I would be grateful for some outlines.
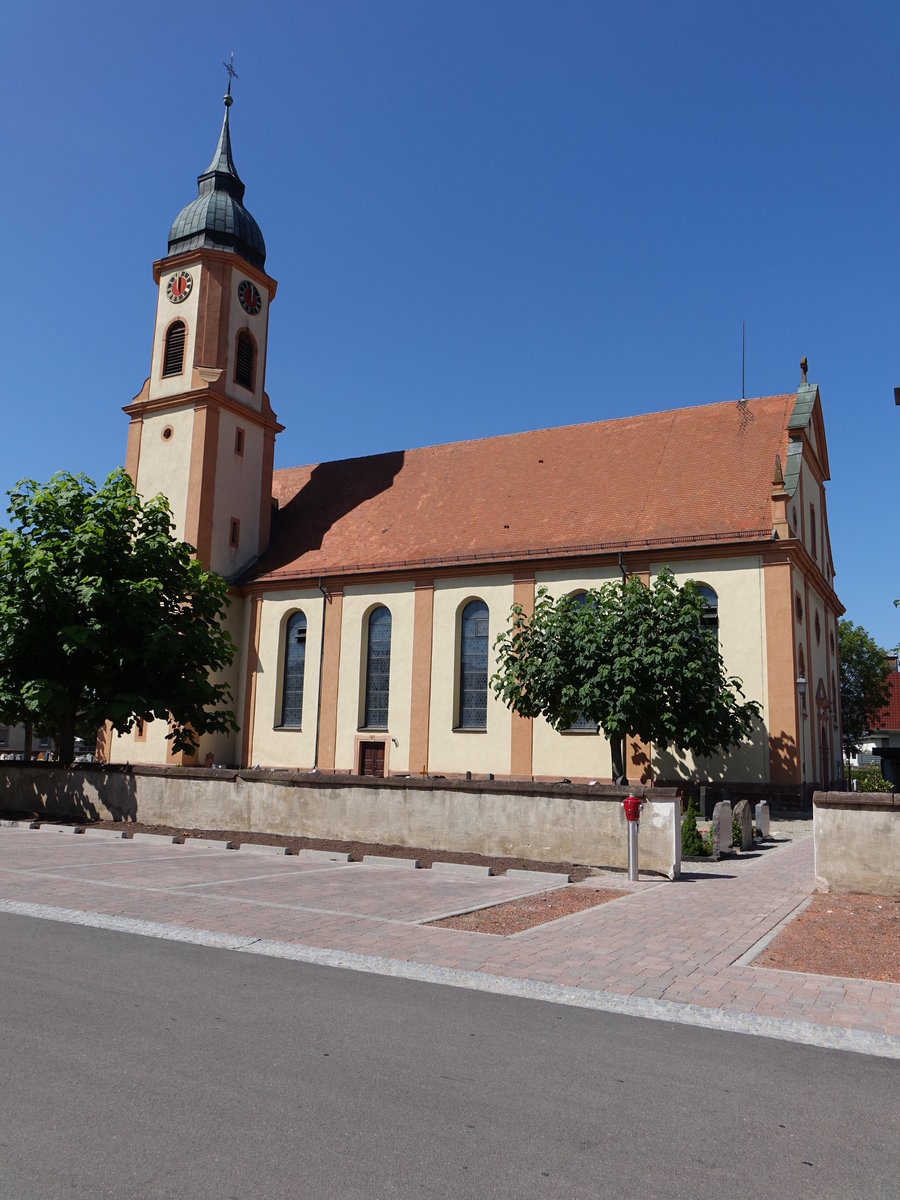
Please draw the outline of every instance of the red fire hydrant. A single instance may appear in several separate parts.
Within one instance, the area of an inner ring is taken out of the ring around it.
[[[638,836],[640,815],[642,800],[634,795],[630,795],[623,800],[623,806],[627,822],[628,834],[628,881],[638,881]]]

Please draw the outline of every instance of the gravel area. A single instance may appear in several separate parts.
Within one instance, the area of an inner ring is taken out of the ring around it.
[[[427,923],[431,925],[467,931],[508,936],[580,911],[621,898],[626,892],[607,889],[566,887]]]
[[[800,914],[786,925],[752,965],[817,974],[900,983],[900,898],[859,895],[817,894]]]

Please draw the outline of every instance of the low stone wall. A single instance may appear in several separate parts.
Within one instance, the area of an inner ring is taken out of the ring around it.
[[[815,875],[818,890],[828,892],[855,892],[900,897],[900,795],[880,793],[815,792],[813,799],[813,827],[815,847]]]
[[[621,800],[630,790],[612,787],[479,781],[318,776],[280,771],[243,771],[148,767],[76,767],[68,771],[50,765],[0,763],[0,811],[93,819],[133,821],[197,829],[227,829],[390,844],[413,847],[627,868],[627,830]],[[645,798],[639,837],[640,868],[674,878],[681,874],[680,797],[675,788],[632,789]]]

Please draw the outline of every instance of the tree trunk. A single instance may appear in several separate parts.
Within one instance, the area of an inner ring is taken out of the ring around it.
[[[61,766],[71,766],[75,758],[76,706],[74,700],[66,708],[66,712],[60,717],[58,736],[59,740],[57,748],[58,760]]]
[[[616,785],[624,786],[628,785],[624,762],[625,752],[625,736],[613,736],[610,741],[613,781]]]
[[[23,758],[25,762],[30,761],[32,753],[33,735],[33,724],[29,721],[24,723],[24,735]]]

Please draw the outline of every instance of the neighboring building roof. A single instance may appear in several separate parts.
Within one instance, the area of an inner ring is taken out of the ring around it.
[[[888,677],[891,691],[888,705],[873,719],[871,726],[871,732],[890,731],[900,730],[900,674],[897,670],[897,662],[894,658],[892,674]]]
[[[260,269],[264,268],[266,253],[265,243],[258,224],[242,203],[245,187],[236,170],[232,156],[229,127],[229,111],[232,100],[230,93],[225,97],[225,113],[218,143],[210,164],[198,178],[198,195],[182,209],[171,226],[168,241],[168,251],[171,255],[198,248],[207,248],[235,252]]]
[[[556,557],[641,547],[739,542],[771,536],[771,488],[776,453],[784,460],[795,393],[441,445],[275,471],[273,492],[279,506],[270,547],[243,579],[272,581],[443,564],[489,562]]]

